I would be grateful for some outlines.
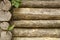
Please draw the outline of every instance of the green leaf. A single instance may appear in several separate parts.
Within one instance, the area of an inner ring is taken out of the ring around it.
[[[10,31],[14,29],[15,25],[10,26],[8,27],[8,31]]]
[[[21,5],[21,1],[23,0],[11,0],[12,6],[13,6],[17,8]]]
[[[15,7],[17,8],[21,5],[19,3],[15,3]]]

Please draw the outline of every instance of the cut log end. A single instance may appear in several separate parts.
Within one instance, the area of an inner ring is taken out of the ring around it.
[[[0,21],[9,21],[10,20],[12,15],[11,14],[9,11],[4,11],[0,10]]]
[[[11,40],[12,38],[12,33],[11,32],[3,31],[1,33],[1,40]]]
[[[9,24],[8,22],[1,22],[0,25],[1,29],[4,30],[8,30]]]

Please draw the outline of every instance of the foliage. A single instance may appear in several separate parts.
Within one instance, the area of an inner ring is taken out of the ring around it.
[[[15,25],[12,25],[8,27],[8,31],[12,31],[14,29]]]
[[[11,0],[12,6],[16,7],[17,9],[21,4],[21,0]]]

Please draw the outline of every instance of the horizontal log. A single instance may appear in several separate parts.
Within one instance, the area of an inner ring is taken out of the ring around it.
[[[51,38],[47,37],[43,38],[45,37],[39,38],[28,38],[27,36],[27,38],[15,37],[14,36],[13,40],[60,40],[60,38]]]
[[[60,27],[60,20],[21,20],[17,21],[13,21],[10,23],[15,25],[15,27],[35,27],[33,28],[38,27],[47,27],[45,28],[50,27]]]
[[[31,7],[29,8],[34,7],[40,7],[38,8],[43,7],[46,8],[44,7],[49,8],[53,8],[60,7],[60,1],[25,1],[25,0],[21,2],[21,6],[19,7]]]
[[[21,19],[60,19],[60,9],[54,9],[42,8],[15,8],[13,14],[13,18],[18,20]]]
[[[13,31],[13,36],[22,37],[60,37],[60,29],[16,29],[16,27]]]

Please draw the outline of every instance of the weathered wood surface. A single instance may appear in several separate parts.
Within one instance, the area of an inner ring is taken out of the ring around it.
[[[45,8],[15,8],[13,14],[13,18],[18,20],[21,19],[60,19],[60,9],[55,9],[49,8],[51,9]]]
[[[21,2],[21,6],[19,7],[40,7],[38,8],[43,7],[46,8],[44,7],[49,8],[56,8],[60,7],[60,1],[25,1],[25,0]]]
[[[4,0],[0,2],[0,9],[7,11],[10,10],[11,6],[11,4],[9,0]]]
[[[25,37],[26,38],[22,37],[24,38],[18,37],[14,37],[13,40],[60,40],[60,38],[51,38],[47,37],[43,38],[45,37],[39,38],[40,37],[34,38],[35,37],[31,38]]]
[[[53,28],[58,27],[60,27],[60,20],[21,20],[17,21],[13,21],[10,23],[15,25],[15,27],[35,27],[33,28],[38,27],[47,27],[45,28],[50,27],[55,27]]]
[[[9,25],[10,26],[8,22],[0,22],[0,28],[3,30],[8,30]]]
[[[12,15],[11,14],[9,11],[6,11],[0,10],[0,21],[9,21],[10,20]]]
[[[60,37],[60,29],[16,29],[16,27],[13,31],[13,36],[22,37]]]
[[[0,35],[1,35],[0,40],[11,40],[12,38],[12,33],[8,31],[9,32],[5,31],[2,31]]]

